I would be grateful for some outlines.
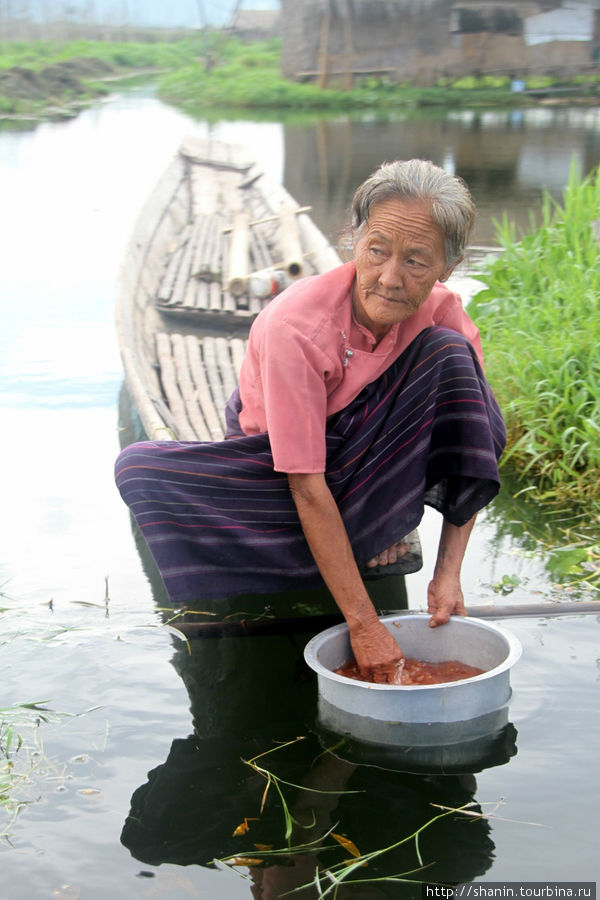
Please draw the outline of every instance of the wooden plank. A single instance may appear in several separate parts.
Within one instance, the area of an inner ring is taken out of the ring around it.
[[[215,407],[219,415],[223,432],[225,432],[225,420],[224,415],[225,405],[228,398],[225,394],[217,360],[217,356],[216,339],[207,335],[202,341],[202,350],[205,370],[213,399]]]
[[[241,145],[232,145],[210,138],[200,138],[193,136],[189,136],[184,139],[180,148],[180,154],[195,164],[205,167],[224,168],[230,168],[245,174],[254,162],[247,156],[247,149]]]
[[[194,431],[196,439],[203,441],[209,441],[211,437],[199,400],[198,393],[192,379],[186,345],[184,336],[174,333],[171,337],[171,342],[178,385],[183,401],[188,419]]]
[[[175,365],[172,353],[171,340],[168,334],[161,332],[156,334],[156,348],[157,356],[160,367],[160,378],[169,408],[172,414],[177,431],[177,438],[183,440],[196,440],[196,435],[188,420],[184,401],[179,390]]]
[[[177,276],[171,297],[170,304],[177,305],[183,304],[184,298],[188,283],[193,253],[193,247],[191,241],[188,241],[185,248],[183,257],[178,271]]]
[[[213,216],[213,236],[211,254],[209,265],[212,275],[212,279],[221,282],[223,273],[225,269],[224,254],[226,246],[225,238],[223,231],[224,218],[220,215]]]
[[[208,310],[215,312],[221,312],[223,309],[223,303],[222,292],[220,283],[215,281],[209,285],[208,304]]]
[[[197,229],[194,235],[194,250],[191,268],[191,275],[197,278],[202,277],[209,273],[207,266],[207,246],[211,238],[211,224],[212,216],[202,214],[199,218]]]
[[[216,356],[223,386],[224,393],[227,399],[230,397],[237,385],[237,379],[234,368],[232,356],[228,340],[224,337],[217,337],[215,341],[216,349]]]
[[[212,215],[218,207],[218,184],[216,179],[212,177],[212,173],[202,166],[192,166],[190,170],[190,178],[192,202],[192,214],[195,218],[201,215]]]
[[[181,305],[185,308],[190,309],[195,309],[197,304],[196,300],[199,283],[196,279],[190,278],[187,283]]]
[[[198,403],[202,409],[203,415],[206,422],[209,434],[211,440],[222,440],[224,436],[224,425],[218,412],[211,392],[206,373],[199,340],[194,336],[188,335],[185,339],[187,354],[193,379],[195,385]]]
[[[188,225],[182,234],[178,245],[174,250],[170,258],[158,291],[157,298],[159,302],[167,303],[171,298],[179,269],[182,261],[186,245],[191,233],[191,229]]]
[[[263,303],[260,298],[255,297],[251,297],[249,301],[249,311],[252,316],[258,315],[263,307]]]
[[[257,233],[257,228],[252,228],[250,232],[249,246],[250,256],[250,271],[254,272],[269,268],[271,264],[271,260],[265,245],[264,240],[261,240],[261,236]]]
[[[201,281],[197,282],[196,297],[196,308],[202,310],[208,309],[209,303],[209,286],[207,282]]]
[[[247,342],[240,338],[232,338],[230,341],[231,352],[236,381],[236,383],[239,383],[241,368],[247,344]]]

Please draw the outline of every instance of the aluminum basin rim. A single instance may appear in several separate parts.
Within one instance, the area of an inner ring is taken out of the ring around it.
[[[494,678],[510,669],[522,655],[522,646],[519,640],[510,632],[479,618],[455,616],[451,621],[465,623],[468,628],[471,624],[492,632],[505,640],[508,648],[508,655],[499,665],[478,675],[454,681],[417,685],[395,685],[366,682],[342,676],[324,666],[317,657],[318,649],[327,637],[334,637],[347,631],[347,625],[343,623],[326,630],[312,638],[306,646],[304,653],[306,662],[316,673],[318,677],[336,682],[346,687],[372,691],[388,691],[404,692],[438,690],[444,688],[457,687]],[[401,618],[394,614],[380,617],[381,623],[424,619],[429,618],[429,614],[416,613],[412,615],[403,614]]]

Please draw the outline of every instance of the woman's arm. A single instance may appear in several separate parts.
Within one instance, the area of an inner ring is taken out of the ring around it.
[[[398,664],[402,657],[400,648],[388,631],[380,622],[361,578],[343,522],[336,503],[328,487],[323,474],[288,474],[289,485],[306,539],[320,572],[348,624],[350,638],[356,661],[364,675],[378,682],[394,683],[398,681],[399,668]]]
[[[466,547],[477,516],[473,516],[464,526],[458,527],[444,520],[442,528],[433,578],[428,587],[428,611],[433,614],[429,624],[433,627],[447,623],[452,614],[467,616],[460,581],[460,573]]]

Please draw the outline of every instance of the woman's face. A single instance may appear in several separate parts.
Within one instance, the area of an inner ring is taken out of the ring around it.
[[[446,265],[443,234],[441,228],[432,221],[428,203],[421,201],[413,201],[394,197],[372,206],[369,217],[357,242],[355,253],[357,272],[353,298],[355,316],[359,322],[370,330],[379,342],[391,326],[408,318],[415,313],[428,297],[436,281],[449,276],[453,268]]]

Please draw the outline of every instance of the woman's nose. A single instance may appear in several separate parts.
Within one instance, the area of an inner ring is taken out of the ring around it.
[[[403,286],[403,265],[400,259],[391,256],[387,259],[380,272],[379,280],[382,285],[388,288],[397,288]]]

